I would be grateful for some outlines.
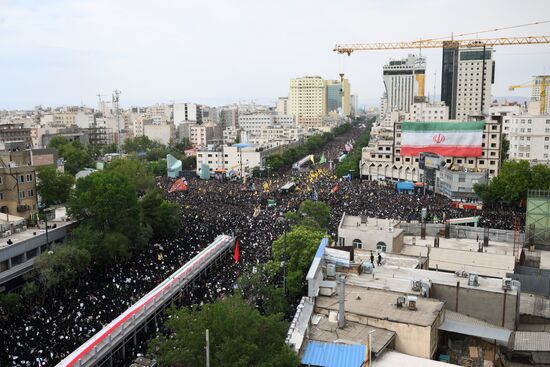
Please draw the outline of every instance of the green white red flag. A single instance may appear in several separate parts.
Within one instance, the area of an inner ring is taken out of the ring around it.
[[[423,152],[428,152],[437,154],[442,156],[457,157],[477,157],[482,156],[482,138],[485,121],[475,121],[471,122],[405,122],[401,124],[401,148],[400,155],[405,156],[417,156]]]

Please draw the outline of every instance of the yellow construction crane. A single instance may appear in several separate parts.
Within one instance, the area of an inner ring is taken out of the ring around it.
[[[535,79],[531,82],[519,85],[515,85],[509,86],[509,90],[512,91],[519,88],[532,88],[536,86],[536,81],[540,79],[540,92],[538,97],[540,102],[540,113],[545,115],[546,109],[546,90],[547,86],[550,86],[550,75],[541,75],[535,77]],[[536,95],[532,97],[537,97]]]
[[[524,37],[510,37],[494,38],[478,39],[444,40],[438,39],[420,40],[408,42],[395,42],[379,43],[357,44],[336,44],[333,51],[343,54],[351,55],[352,52],[357,51],[385,50],[388,49],[411,49],[434,48],[453,48],[493,46],[515,45],[538,44],[550,44],[550,36],[528,36]]]

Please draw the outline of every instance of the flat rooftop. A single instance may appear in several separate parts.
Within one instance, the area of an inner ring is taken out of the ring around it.
[[[485,252],[477,252],[477,245],[475,250],[470,250],[450,247],[442,248],[444,247],[434,248],[432,243],[430,244],[428,256],[428,246],[420,246],[417,241],[417,246],[409,245],[405,245],[400,253],[404,255],[428,257],[428,262],[430,269],[439,269],[445,271],[456,271],[477,272],[479,275],[500,278],[505,277],[507,273],[513,273],[515,268],[515,257],[512,253],[504,254]]]
[[[478,248],[478,242],[483,240],[482,236],[480,236],[479,240],[463,238],[449,238],[439,237],[439,248],[448,249],[477,252]],[[489,246],[483,248],[483,251],[490,254],[513,255],[514,244],[506,242],[489,241]],[[404,236],[404,243],[408,245],[413,245],[413,241],[416,246],[424,247],[428,246],[433,247],[435,237],[431,236],[427,236],[423,241],[419,236]]]
[[[383,265],[374,268],[373,274],[363,274],[359,275],[350,273],[346,280],[348,284],[359,287],[363,287],[379,289],[411,294],[421,294],[421,291],[413,291],[411,288],[411,281],[415,280],[430,281],[434,284],[446,285],[455,288],[458,281],[461,288],[475,289],[495,293],[504,293],[502,286],[502,280],[493,278],[483,277],[478,277],[479,286],[468,285],[468,279],[463,277],[458,277],[453,273],[451,273],[429,270],[406,268],[402,268],[391,266]],[[506,294],[516,294],[517,290],[508,290]]]
[[[354,344],[362,344],[366,345],[368,341],[368,334],[373,331],[372,338],[372,350],[376,355],[387,347],[395,337],[395,332],[388,330],[374,327],[350,321],[346,321],[344,328],[338,328],[337,323],[329,321],[329,317],[317,314],[312,316],[312,323],[309,329],[308,335],[310,340],[335,343]]]
[[[386,252],[382,254],[384,263],[385,265],[398,267],[409,268],[413,269],[419,266],[419,260],[418,256],[413,256]],[[366,262],[370,262],[370,258],[371,250],[354,249],[354,262],[357,263]],[[377,256],[376,254],[373,255]],[[376,258],[375,261],[376,264]]]
[[[417,357],[397,352],[392,350],[388,350],[378,358],[375,361],[374,366],[379,367],[394,367],[398,366],[417,367],[447,367],[458,366],[458,365]]]
[[[0,238],[0,249],[8,248],[28,239],[46,233],[45,229],[41,229],[37,227],[31,227],[18,233],[16,231],[9,236]],[[73,223],[73,221],[48,221],[49,230],[53,230],[52,226],[56,224],[56,228],[62,227],[68,224]],[[8,245],[7,241],[11,239],[13,243]]]
[[[345,294],[345,313],[387,320],[393,322],[417,325],[420,326],[431,326],[442,311],[444,303],[433,299],[417,297],[417,311],[408,310],[406,307],[400,308],[396,306],[397,297],[402,296],[401,293],[355,286],[350,285],[346,285]],[[338,294],[331,296],[318,296],[315,305],[315,310],[337,311],[339,307],[338,298]]]
[[[387,230],[388,227],[396,227],[400,222],[395,220],[390,219],[368,218],[366,223],[361,221],[361,217],[344,214],[343,218],[341,222],[340,228],[350,229],[369,230]]]

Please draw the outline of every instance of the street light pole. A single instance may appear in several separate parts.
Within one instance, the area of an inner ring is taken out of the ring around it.
[[[284,225],[284,236],[283,241],[284,247],[283,252],[284,250],[283,257],[284,266],[283,269],[283,287],[285,297],[287,293],[286,284],[286,272],[287,262],[286,243],[286,220],[283,225]]]
[[[210,367],[210,353],[209,346],[210,348],[209,335],[209,329],[206,329],[206,363],[206,367]]]

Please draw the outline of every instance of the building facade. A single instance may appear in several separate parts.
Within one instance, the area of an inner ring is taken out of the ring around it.
[[[8,151],[0,152],[0,212],[27,218],[37,211],[36,174],[35,167],[30,164],[32,159],[30,150],[23,150],[21,151]]]
[[[520,115],[508,116],[504,118],[503,127],[504,135],[509,142],[509,150],[508,155],[509,159],[527,160],[533,163],[550,163],[550,115],[541,115],[537,116],[533,115],[524,114]]]
[[[419,167],[419,157],[405,156],[400,156],[401,140],[401,122],[397,122],[391,127],[373,127],[369,145],[362,150],[360,173],[363,177],[373,180],[386,180],[399,181],[403,180],[416,181],[423,181],[423,171]],[[481,157],[442,157],[442,161],[448,169],[475,171],[486,171],[489,179],[499,174],[500,162],[500,152],[502,136],[502,116],[491,116],[486,119],[483,135]]]
[[[322,124],[322,119],[326,114],[326,103],[327,99],[326,94],[325,82],[321,77],[315,76],[307,76],[302,78],[291,79],[290,86],[288,104],[288,110],[289,114],[296,116],[297,123],[304,126],[313,126]]]
[[[190,122],[201,123],[202,121],[202,117],[201,106],[197,104],[187,103],[175,103],[173,106],[173,116],[174,124],[176,128],[181,124],[186,122]]]
[[[474,115],[487,114],[490,106],[492,85],[494,82],[494,72],[493,49],[485,47],[472,47],[468,48],[448,47],[443,47],[442,79],[441,98],[449,108],[449,119],[455,119],[464,121],[469,116]]]
[[[413,103],[415,97],[424,97],[426,60],[420,56],[410,55],[406,58],[396,60],[392,60],[383,67],[383,77],[385,89],[384,101],[381,104],[381,121],[388,114],[393,111],[409,112],[410,107]]]

